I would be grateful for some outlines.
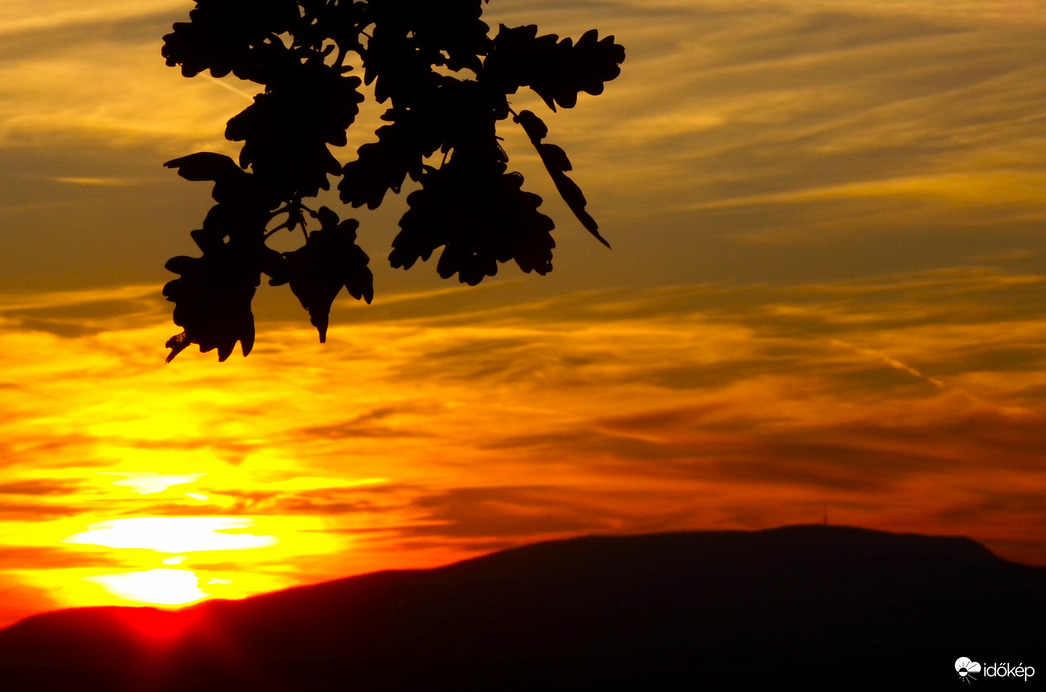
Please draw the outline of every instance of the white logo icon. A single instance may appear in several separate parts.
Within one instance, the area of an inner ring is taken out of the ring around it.
[[[955,668],[961,680],[965,682],[969,682],[977,679],[971,675],[974,673],[980,673],[982,669],[981,664],[973,661],[966,657],[959,657],[955,663]]]

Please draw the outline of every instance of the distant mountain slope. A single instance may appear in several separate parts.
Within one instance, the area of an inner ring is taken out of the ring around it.
[[[894,534],[844,527],[798,526],[755,532],[707,532],[582,538],[536,544],[432,570],[382,572],[235,601],[214,601],[180,612],[127,608],[97,608],[60,611],[32,617],[0,633],[0,690],[120,690],[623,689],[696,689],[715,682],[718,689],[751,689],[751,683],[794,682],[802,688],[937,689],[960,683],[953,666],[958,657],[1041,667],[1039,682],[1046,682],[1046,570],[1003,561],[970,539]]]

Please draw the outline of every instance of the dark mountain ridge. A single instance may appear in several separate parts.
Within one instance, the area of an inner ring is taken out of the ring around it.
[[[715,682],[720,689],[747,688],[754,682],[793,681],[808,689],[845,683],[847,689],[914,685],[923,690],[957,684],[956,658],[1040,665],[1046,681],[1046,569],[1006,562],[970,539],[887,533],[847,527],[794,526],[771,530],[586,537],[525,546],[431,570],[381,572],[234,601],[212,601],[175,613],[148,608],[85,608],[32,616],[0,633],[0,690],[137,690],[606,689],[664,689]]]

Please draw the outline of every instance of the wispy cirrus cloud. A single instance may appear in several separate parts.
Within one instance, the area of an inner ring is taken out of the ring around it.
[[[819,519],[827,504],[835,521],[885,528],[971,534],[1014,555],[1041,561],[1028,547],[1044,528],[1020,500],[1002,504],[1005,487],[1046,487],[1041,471],[1046,389],[1046,325],[1038,312],[1046,282],[1036,275],[961,269],[802,285],[702,286],[578,293],[528,302],[514,297],[511,284],[487,291],[472,310],[453,291],[392,302],[380,314],[354,310],[321,347],[312,332],[277,321],[264,323],[255,354],[219,365],[194,353],[163,367],[161,345],[170,327],[117,328],[137,301],[108,303],[100,293],[24,300],[59,315],[67,304],[108,328],[64,335],[28,330],[11,318],[0,337],[0,364],[15,386],[0,390],[5,467],[0,486],[10,491],[0,517],[38,547],[115,517],[242,517],[279,542],[241,558],[266,585],[344,575],[345,565],[329,556],[351,549],[359,567],[436,563],[493,547],[581,532],[765,526]],[[122,481],[151,473],[156,492],[142,494]]]
[[[117,22],[151,16],[159,12],[174,13],[186,6],[184,0],[161,0],[145,6],[134,0],[99,0],[88,5],[74,0],[48,0],[47,12],[41,12],[41,4],[26,0],[8,0],[0,11],[0,37],[39,30],[53,30],[71,26],[95,25],[100,29]]]

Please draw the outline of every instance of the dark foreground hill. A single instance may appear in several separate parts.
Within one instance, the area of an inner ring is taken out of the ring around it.
[[[214,601],[176,613],[144,608],[88,608],[37,615],[0,632],[0,690],[174,691],[345,690],[753,689],[766,685],[819,689],[953,689],[962,682],[953,667],[957,658],[1036,667],[1030,686],[1022,679],[975,676],[980,683],[1031,689],[1046,679],[1046,570],[1005,562],[969,539],[893,534],[845,527],[800,526],[755,532],[709,532],[582,538],[531,545],[432,570],[382,572],[235,601]]]

